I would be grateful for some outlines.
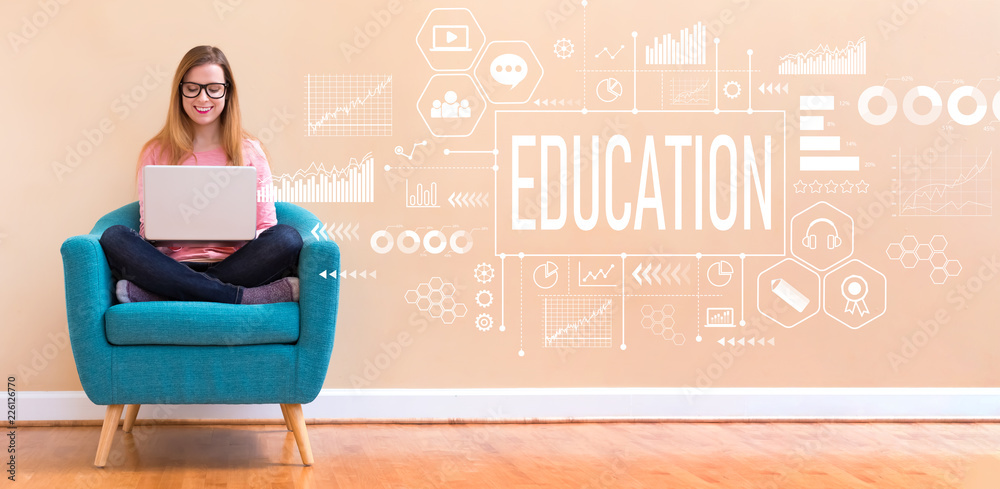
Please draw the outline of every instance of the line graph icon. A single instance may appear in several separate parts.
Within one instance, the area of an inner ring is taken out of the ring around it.
[[[852,41],[844,48],[832,48],[828,45],[821,45],[804,53],[789,54],[780,58],[778,70],[780,75],[862,75],[866,73],[866,40],[863,36],[856,42]]]
[[[617,55],[624,49],[625,45],[620,45],[619,49],[612,54],[608,47],[605,47],[599,52],[594,57],[599,59],[602,54],[607,54],[610,59],[614,60]]]
[[[546,298],[543,302],[544,340],[543,346],[547,348],[611,348],[612,338],[612,298],[574,298]]]
[[[390,136],[392,127],[392,75],[306,75],[306,136]]]
[[[669,97],[671,105],[709,105],[710,101],[709,96],[710,89],[709,87],[710,79],[691,79],[675,78],[670,81]]]
[[[257,192],[258,202],[317,202],[340,203],[374,203],[374,159],[371,152],[359,159],[351,158],[347,166],[342,169],[334,167],[328,171],[323,164],[312,163],[307,169],[297,171],[293,174],[284,174],[272,177],[272,184]]]
[[[935,164],[916,172],[904,171],[902,161],[904,157],[900,151],[899,177],[900,191],[899,216],[992,216],[992,150],[987,155],[973,154],[943,154]],[[921,157],[911,157],[905,159],[916,161]]]
[[[617,277],[610,277],[611,270],[614,270],[615,265],[614,263],[592,270],[595,267],[585,267],[582,261],[578,261],[577,265],[578,279],[578,286],[583,287],[618,287]],[[584,268],[589,268],[585,272]]]

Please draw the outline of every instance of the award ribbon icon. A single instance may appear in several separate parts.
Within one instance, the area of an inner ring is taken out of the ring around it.
[[[870,313],[864,300],[868,292],[868,284],[865,279],[858,275],[849,275],[842,283],[842,294],[847,301],[845,311],[853,314],[857,312],[862,318],[866,313]]]

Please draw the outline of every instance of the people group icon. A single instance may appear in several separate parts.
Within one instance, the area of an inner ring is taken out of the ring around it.
[[[444,96],[444,102],[438,99],[434,99],[432,103],[431,114],[431,118],[454,119],[467,118],[471,118],[471,108],[468,99],[462,99],[459,103],[456,91],[447,91]]]

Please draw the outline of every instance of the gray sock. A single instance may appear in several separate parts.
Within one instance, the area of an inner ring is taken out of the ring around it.
[[[121,303],[155,301],[163,301],[168,299],[153,293],[149,292],[135,284],[127,280],[119,280],[116,285],[116,296]]]
[[[249,288],[244,289],[241,304],[265,304],[283,302],[297,302],[299,298],[299,279],[296,277],[286,277],[276,281],[262,286]]]

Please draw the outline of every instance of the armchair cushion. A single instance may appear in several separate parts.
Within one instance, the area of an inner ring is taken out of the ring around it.
[[[105,317],[106,337],[111,345],[171,345],[194,346],[230,346],[276,344],[294,344],[299,338],[299,304],[292,302],[256,305],[237,305],[202,302],[168,301],[119,304],[108,308]]]

